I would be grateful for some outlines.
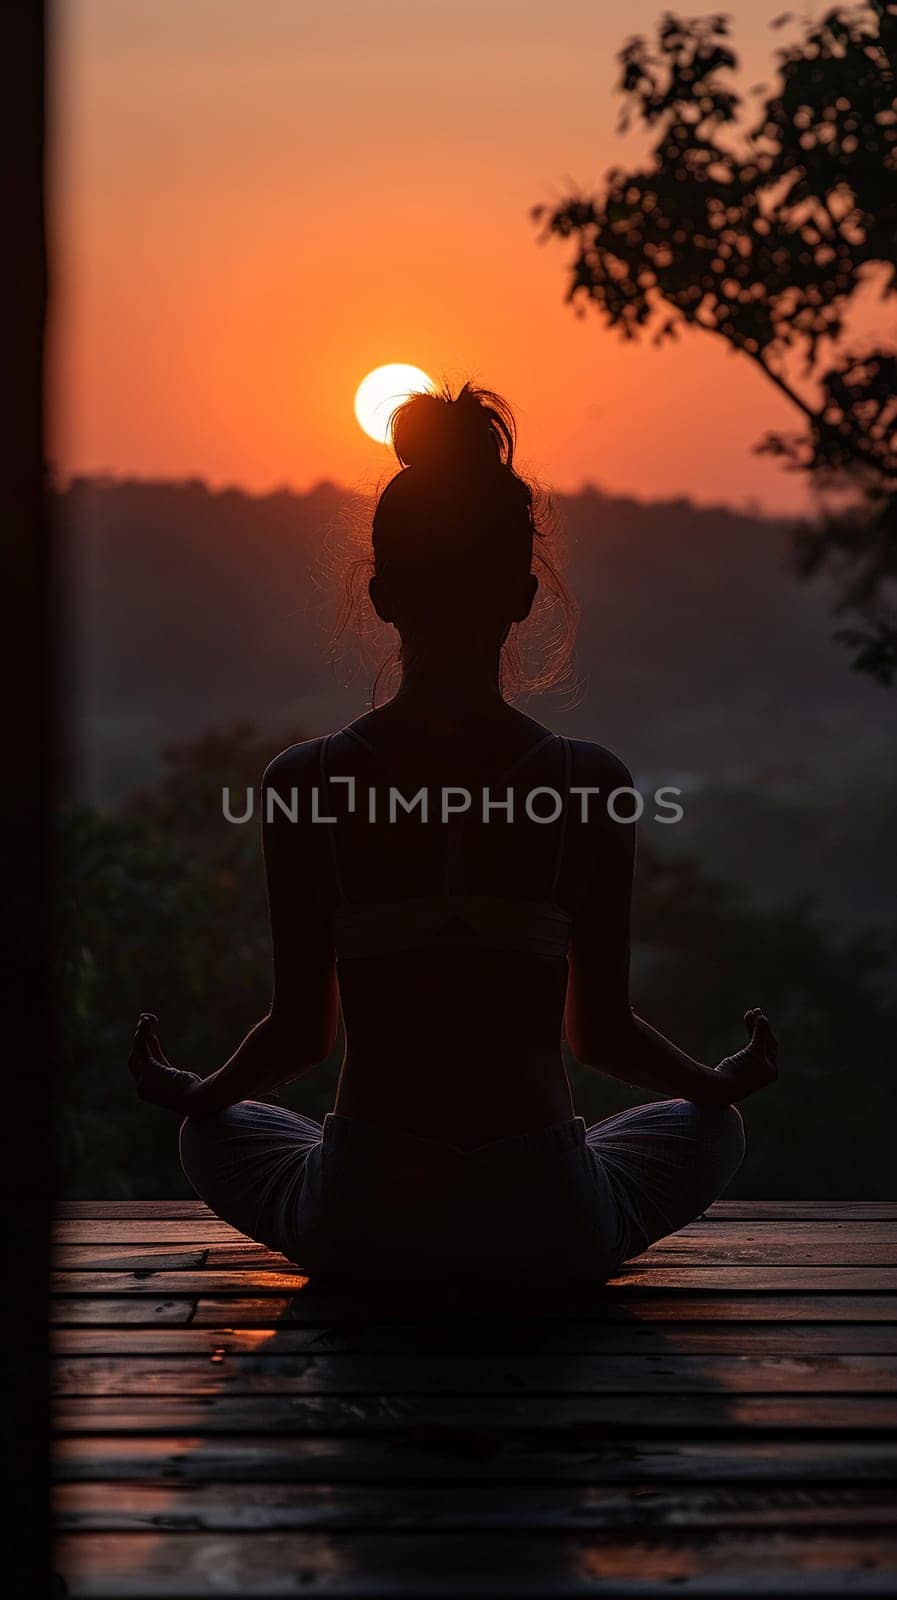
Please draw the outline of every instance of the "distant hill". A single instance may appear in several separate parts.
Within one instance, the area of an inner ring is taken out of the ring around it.
[[[897,789],[893,757],[897,697],[850,671],[846,655],[833,644],[826,592],[797,582],[787,569],[787,534],[771,520],[722,508],[701,509],[686,501],[644,502],[588,491],[556,501],[566,545],[565,570],[582,612],[579,658],[584,685],[576,707],[548,698],[531,709],[560,728],[615,747],[642,781],[683,781],[695,796],[674,843],[742,876],[757,874],[761,893],[811,887],[879,910],[882,849],[895,853],[887,821]],[[364,506],[334,486],[259,496],[187,483],[78,480],[56,498],[56,531],[68,623],[64,674],[70,703],[70,783],[78,794],[108,805],[154,775],[162,745],[246,718],[264,729],[299,727],[311,735],[358,715],[370,692],[364,677],[345,687],[326,659],[352,524],[363,529]],[[751,861],[760,839],[769,862]],[[852,841],[848,860],[836,859],[846,837]]]

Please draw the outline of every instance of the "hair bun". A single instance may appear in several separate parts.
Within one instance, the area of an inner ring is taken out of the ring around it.
[[[433,472],[450,469],[512,464],[515,438],[513,420],[504,402],[490,392],[465,384],[455,397],[448,391],[413,395],[398,408],[392,417],[392,443],[401,465]]]

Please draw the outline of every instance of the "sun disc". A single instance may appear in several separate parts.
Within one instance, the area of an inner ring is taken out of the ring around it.
[[[428,375],[416,366],[402,363],[391,363],[376,368],[363,379],[356,392],[354,406],[356,418],[363,431],[379,443],[387,444],[391,443],[390,420],[393,412],[410,394],[434,391],[435,385]]]

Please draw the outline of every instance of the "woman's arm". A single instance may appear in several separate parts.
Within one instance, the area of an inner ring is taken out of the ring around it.
[[[293,1032],[281,1025],[273,1010],[253,1027],[223,1067],[187,1089],[178,1107],[184,1114],[199,1117],[211,1115],[244,1099],[262,1096],[291,1081],[326,1057],[332,1044],[302,1050]]]
[[[689,1056],[633,1012],[630,999],[631,902],[636,850],[636,824],[614,822],[602,809],[597,844],[597,864],[585,902],[575,920],[571,938],[565,1035],[579,1061],[618,1079],[656,1093],[685,1098],[704,1106],[721,1106],[736,1101],[775,1079],[775,1042],[766,1019],[757,1009],[747,1012],[744,1019],[750,1038],[748,1046],[713,1069]],[[601,790],[632,786],[632,777],[621,763],[607,755],[612,770],[602,775]]]
[[[155,1029],[155,1018],[140,1021],[131,1066],[143,1097],[193,1116],[205,1117],[248,1097],[267,1093],[301,1074],[328,1056],[336,1039],[339,1012],[334,953],[327,918],[314,887],[314,849],[318,841],[312,838],[310,822],[294,821],[278,806],[273,806],[268,821],[268,792],[279,792],[288,807],[292,787],[299,787],[304,746],[284,753],[267,770],[262,781],[262,834],[272,941],[274,988],[270,1012],[253,1027],[224,1066],[204,1079],[178,1073],[164,1057]]]
[[[290,820],[291,790],[301,788],[303,746],[279,756],[265,772],[261,787],[262,833],[274,967],[273,997],[269,1014],[252,1029],[225,1065],[187,1093],[183,1108],[191,1115],[204,1116],[251,1096],[266,1093],[295,1078],[328,1056],[335,1041],[338,1022],[338,1001],[334,955],[328,921],[314,889],[311,826],[300,806],[300,821]],[[288,812],[275,803],[269,811],[269,793],[279,794]]]

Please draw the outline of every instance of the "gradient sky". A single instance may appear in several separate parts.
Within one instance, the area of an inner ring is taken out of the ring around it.
[[[790,409],[755,370],[699,334],[661,350],[624,345],[593,316],[581,321],[564,302],[563,246],[537,246],[528,208],[595,181],[610,162],[637,156],[641,142],[616,135],[615,54],[628,34],[651,27],[661,0],[326,0],[57,0],[54,10],[52,157],[51,455],[57,471],[203,477],[215,485],[306,487],[324,477],[366,489],[390,466],[390,454],[361,434],[352,412],[354,390],[369,368],[402,360],[457,381],[471,375],[505,394],[518,410],[522,458],[543,480],[569,490],[589,480],[611,491],[785,507],[799,504],[800,485],[750,448],[767,428],[794,422]],[[730,6],[749,86],[769,74],[776,0],[737,0]]]

